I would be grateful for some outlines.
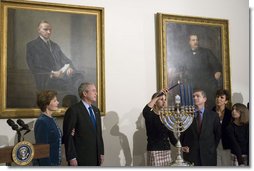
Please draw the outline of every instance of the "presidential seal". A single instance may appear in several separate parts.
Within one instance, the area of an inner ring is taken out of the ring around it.
[[[22,141],[18,143],[14,146],[14,147],[12,151],[12,157],[14,162],[18,165],[27,165],[32,161],[34,154],[34,148],[32,144],[30,142],[26,141]]]

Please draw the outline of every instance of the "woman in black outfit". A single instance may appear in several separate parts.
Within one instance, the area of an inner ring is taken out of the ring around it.
[[[217,148],[217,166],[229,166],[231,165],[231,161],[230,142],[226,132],[226,129],[232,119],[231,112],[232,112],[227,106],[228,103],[230,99],[229,98],[229,93],[228,91],[224,89],[219,89],[221,90],[218,90],[217,89],[215,102],[216,106],[214,106],[212,110],[216,112],[219,116],[221,125],[221,139]]]

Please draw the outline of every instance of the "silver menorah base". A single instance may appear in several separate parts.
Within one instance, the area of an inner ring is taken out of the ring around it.
[[[181,148],[182,148],[181,144],[179,140],[177,140],[176,149],[177,147],[177,155],[175,161],[172,162],[168,165],[176,167],[181,166],[179,167],[184,166],[193,166],[193,163],[188,162],[183,160],[181,152]]]
[[[177,151],[177,155],[175,161],[171,162],[170,165],[170,166],[177,167],[193,166],[194,166],[194,164],[183,160],[181,153],[181,149],[182,147],[180,141],[178,140],[176,145]]]
[[[164,108],[160,110],[160,118],[162,123],[170,130],[174,133],[177,140],[176,149],[177,147],[177,154],[176,159],[169,165],[172,166],[193,166],[193,164],[183,160],[182,155],[182,146],[180,142],[180,138],[181,132],[184,132],[191,124],[193,120],[194,116],[194,106],[190,105],[186,106],[180,106],[180,97],[178,94],[175,98],[176,102],[175,106],[171,106]]]
[[[194,166],[192,163],[184,161],[180,161],[176,160],[174,162],[170,163],[170,166],[177,167],[185,167],[188,166],[186,167],[193,166]]]

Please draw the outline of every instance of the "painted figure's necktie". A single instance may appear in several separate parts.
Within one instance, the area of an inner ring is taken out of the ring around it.
[[[52,49],[51,44],[49,39],[47,42],[46,40],[46,43],[48,47],[49,48],[51,53],[52,53]]]
[[[53,58],[56,65],[58,65],[58,62],[57,64],[56,59],[57,59],[53,52],[50,40],[47,40],[46,43],[47,47],[48,47]]]

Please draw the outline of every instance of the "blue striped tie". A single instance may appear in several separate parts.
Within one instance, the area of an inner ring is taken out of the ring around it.
[[[96,121],[95,117],[93,113],[92,107],[91,106],[87,109],[89,109],[89,114],[93,124],[96,129]]]

